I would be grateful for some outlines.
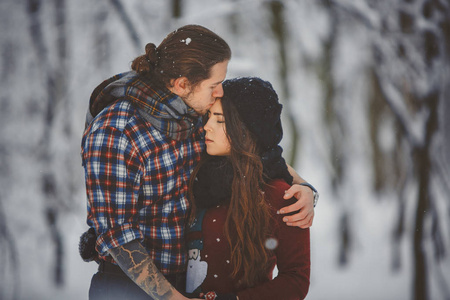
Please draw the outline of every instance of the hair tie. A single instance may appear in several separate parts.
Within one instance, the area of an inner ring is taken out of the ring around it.
[[[148,43],[145,47],[147,61],[149,65],[156,65],[157,59],[157,49],[156,45],[152,43]]]

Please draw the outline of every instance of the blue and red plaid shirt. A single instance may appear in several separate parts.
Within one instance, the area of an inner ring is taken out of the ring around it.
[[[138,107],[128,100],[119,100],[101,111],[85,130],[82,141],[82,159],[85,170],[86,190],[88,201],[88,225],[95,228],[98,235],[96,250],[100,253],[100,258],[112,262],[112,258],[107,254],[107,250],[127,243],[138,238],[142,242],[155,264],[163,274],[173,274],[185,271],[186,263],[185,226],[189,209],[187,197],[189,178],[204,148],[203,129],[199,125],[188,139],[171,139],[153,126],[139,114]]]

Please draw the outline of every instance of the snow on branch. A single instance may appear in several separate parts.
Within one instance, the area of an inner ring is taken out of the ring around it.
[[[427,118],[428,112],[422,114],[419,112],[412,117],[406,105],[402,95],[399,91],[387,77],[376,67],[375,72],[382,93],[389,107],[402,128],[409,143],[413,146],[423,146],[424,140],[423,127]]]
[[[370,8],[365,1],[341,0],[328,0],[329,3],[339,9],[355,17],[361,21],[368,28],[372,30],[374,29],[378,29],[380,23],[380,18],[377,12]]]

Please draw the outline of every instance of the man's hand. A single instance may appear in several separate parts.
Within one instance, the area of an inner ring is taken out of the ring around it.
[[[277,213],[280,214],[285,214],[297,211],[300,211],[293,215],[284,217],[283,220],[289,226],[296,226],[302,228],[307,228],[311,227],[313,222],[314,216],[314,196],[312,191],[309,187],[296,184],[294,184],[285,192],[284,199],[289,199],[293,197],[298,198],[297,202],[289,206],[281,208]]]

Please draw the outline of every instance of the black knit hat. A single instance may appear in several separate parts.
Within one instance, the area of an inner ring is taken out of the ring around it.
[[[241,119],[249,130],[254,134],[262,151],[269,149],[278,145],[282,138],[283,134],[280,118],[282,107],[278,100],[278,96],[270,83],[259,78],[255,77],[242,77],[223,81],[223,88],[224,92],[223,101],[232,101],[239,114]]]
[[[264,169],[264,174],[269,178],[284,178],[288,184],[292,184],[292,177],[289,173],[285,161],[282,156],[282,148],[278,145],[282,138],[283,132],[281,122],[281,115],[282,105],[279,103],[278,96],[270,83],[259,78],[255,77],[240,77],[223,82],[224,95],[222,101],[230,101],[236,109],[242,122],[246,125],[247,129],[254,135],[261,152],[261,157]]]

